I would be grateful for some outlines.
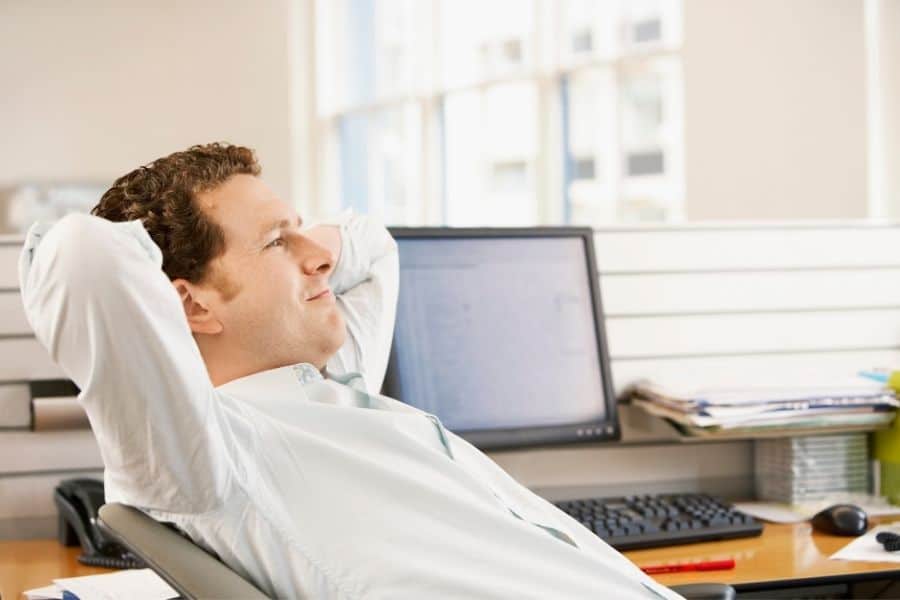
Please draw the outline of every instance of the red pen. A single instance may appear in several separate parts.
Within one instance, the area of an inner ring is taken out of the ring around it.
[[[727,559],[723,560],[706,561],[663,565],[657,565],[641,567],[641,570],[648,574],[655,574],[694,571],[726,570],[735,568],[735,559]]]

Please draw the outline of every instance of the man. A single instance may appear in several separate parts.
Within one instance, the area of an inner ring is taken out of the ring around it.
[[[26,241],[19,274],[28,319],[54,359],[77,384],[104,458],[107,499],[139,507],[160,521],[171,522],[274,598],[676,598],[571,518],[521,486],[472,446],[443,428],[438,418],[377,394],[384,375],[393,324],[398,282],[396,245],[384,228],[363,217],[348,215],[337,226],[310,228],[258,178],[260,170],[250,149],[213,143],[161,158],[118,179],[93,211],[96,216],[72,215],[51,227],[34,225]]]

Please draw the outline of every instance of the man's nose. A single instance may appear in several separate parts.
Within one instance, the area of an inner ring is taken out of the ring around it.
[[[300,265],[302,270],[305,275],[328,275],[334,269],[335,258],[329,249],[304,236],[304,242],[299,258]]]

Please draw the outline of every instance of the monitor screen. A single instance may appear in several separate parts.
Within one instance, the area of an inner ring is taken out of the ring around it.
[[[438,416],[447,428],[483,448],[559,443],[617,438],[618,432],[604,337],[591,230],[586,228],[486,229],[397,229],[391,230],[399,244],[400,288],[394,339],[384,393]]]

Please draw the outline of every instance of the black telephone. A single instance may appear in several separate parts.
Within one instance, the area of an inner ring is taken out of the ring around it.
[[[140,568],[146,566],[140,559],[104,534],[96,525],[98,510],[104,503],[104,482],[94,479],[78,478],[63,481],[54,489],[54,501],[59,512],[58,519],[58,538],[61,544],[68,546],[80,545],[83,552],[77,559],[83,564],[111,568]]]

